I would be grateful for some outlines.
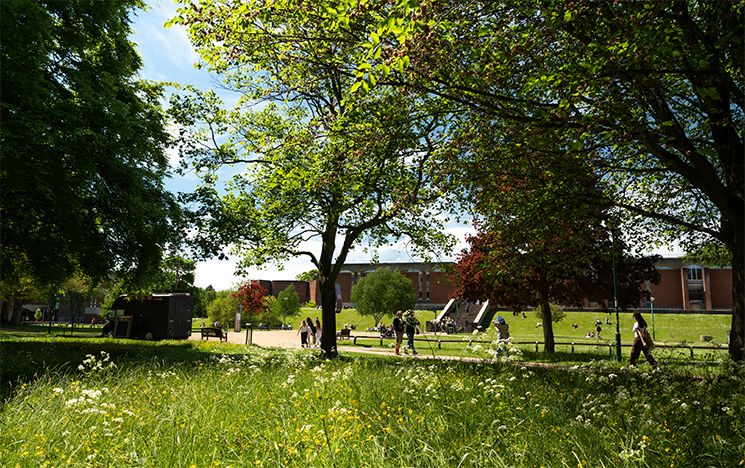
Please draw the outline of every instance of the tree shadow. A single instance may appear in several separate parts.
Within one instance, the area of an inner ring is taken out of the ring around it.
[[[156,361],[167,364],[180,363],[192,363],[206,360],[221,352],[207,347],[203,344],[186,341],[173,341],[147,342],[134,340],[75,338],[64,337],[43,339],[30,339],[26,337],[14,337],[6,335],[0,342],[0,398],[5,399],[13,393],[13,388],[21,382],[30,383],[50,373],[70,375],[82,372],[77,367],[85,360],[87,355],[93,355],[100,359],[102,351],[109,354],[109,360],[119,366],[126,364],[139,364]],[[239,346],[222,345],[225,351]]]

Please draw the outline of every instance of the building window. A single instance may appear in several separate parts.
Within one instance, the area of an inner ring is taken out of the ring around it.
[[[691,302],[703,302],[704,300],[704,291],[701,289],[697,288],[695,289],[690,289],[688,290],[689,300]]]
[[[690,266],[687,270],[687,276],[688,280],[702,280],[703,277],[702,272],[702,268],[699,266]]]

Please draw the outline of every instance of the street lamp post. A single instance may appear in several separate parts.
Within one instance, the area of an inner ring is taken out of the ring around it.
[[[616,319],[616,330],[615,334],[616,354],[616,358],[619,363],[621,360],[621,343],[619,323],[619,309],[618,302],[616,258],[615,249],[615,239],[612,228],[610,232],[612,244],[612,274],[613,288],[614,304]]]
[[[655,330],[654,309],[653,304],[655,300],[654,296],[650,296],[650,310],[652,325],[652,338],[655,342],[656,340]]]

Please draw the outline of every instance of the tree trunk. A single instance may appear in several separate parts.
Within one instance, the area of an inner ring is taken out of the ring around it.
[[[742,361],[744,357],[743,347],[745,346],[745,231],[744,223],[741,220],[735,227],[733,247],[730,250],[732,254],[733,298],[732,319],[731,330],[729,340],[729,355],[732,360],[737,361]]]
[[[544,339],[544,353],[555,353],[555,346],[553,330],[553,323],[548,294],[539,293],[539,298],[541,310],[542,324]]]
[[[10,323],[17,324],[21,323],[22,313],[22,305],[20,305],[18,299],[17,301],[15,297],[10,300],[10,312],[9,310],[10,318]]]
[[[328,278],[321,274],[319,277],[319,288],[321,293],[323,329],[321,340],[321,348],[327,358],[334,358],[338,355],[336,337],[336,302],[335,279]]]

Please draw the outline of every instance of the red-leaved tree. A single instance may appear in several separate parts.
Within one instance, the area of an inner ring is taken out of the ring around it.
[[[257,280],[248,280],[243,282],[232,295],[230,296],[238,301],[242,308],[243,313],[258,317],[264,311],[266,307],[264,299],[268,294],[268,292]]]

